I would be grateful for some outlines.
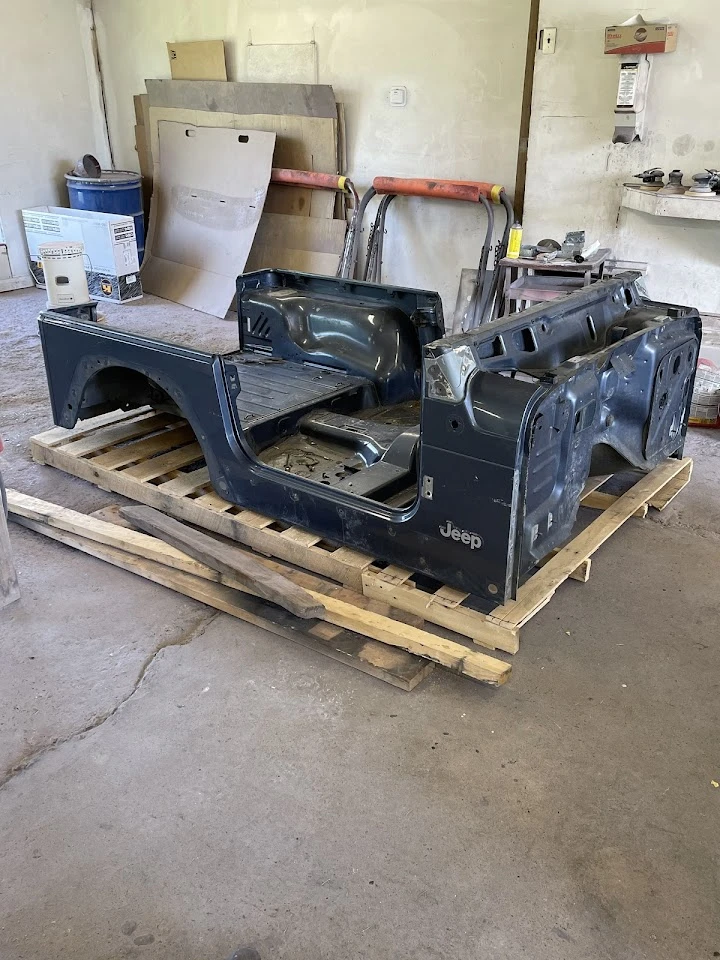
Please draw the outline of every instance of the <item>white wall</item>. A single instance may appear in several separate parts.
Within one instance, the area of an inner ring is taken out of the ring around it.
[[[64,175],[83,153],[95,151],[96,146],[87,75],[75,0],[35,0],[31,3],[2,2],[0,13],[0,63],[3,69],[0,85],[0,219],[9,250],[12,273],[17,279],[28,275],[27,257],[19,210],[25,207],[41,205],[69,205]]]
[[[717,122],[720,93],[720,23],[715,0],[667,0],[661,5],[639,6],[609,4],[604,0],[541,0],[540,27],[557,27],[556,54],[536,56],[525,209],[525,238],[530,242],[549,236],[561,239],[567,230],[585,228],[590,236],[613,248],[619,258],[649,262],[648,287],[653,298],[694,305],[706,312],[720,313],[720,224],[661,218],[619,208],[622,184],[644,168],[659,166],[667,172],[677,166],[686,173],[686,180],[707,166],[720,168],[720,133]],[[613,145],[613,109],[620,58],[603,55],[604,27],[631,18],[639,9],[646,20],[666,18],[679,24],[678,48],[674,53],[655,56],[651,71],[645,141],[639,144]]]
[[[412,0],[403,4],[378,0],[306,0],[186,0],[95,0],[95,12],[108,100],[111,139],[117,165],[137,169],[132,96],[143,91],[145,78],[170,77],[165,41],[223,38],[226,42],[230,79],[244,79],[245,47],[251,34],[253,43],[318,43],[318,81],[332,84],[338,98],[346,104],[349,176],[363,189],[378,174],[490,180],[514,187],[529,0]],[[388,217],[389,234],[385,247],[385,280],[440,289],[447,309],[454,306],[460,269],[477,262],[484,230],[481,211],[471,205],[434,201],[396,201]],[[400,84],[408,87],[408,106],[392,108],[385,99],[390,86]]]

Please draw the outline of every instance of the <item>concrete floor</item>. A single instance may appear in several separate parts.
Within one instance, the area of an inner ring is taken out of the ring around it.
[[[24,598],[0,614],[0,957],[4,960],[221,960],[238,947],[252,948],[265,960],[408,960],[562,960],[697,960],[720,956],[720,816],[719,686],[720,436],[694,431],[686,449],[696,460],[695,481],[665,513],[629,523],[597,554],[588,584],[569,583],[525,629],[510,683],[497,692],[438,670],[415,692],[409,694],[20,528],[10,527]],[[83,482],[30,462],[28,439],[51,424],[35,318],[43,294],[27,292],[0,295],[0,434],[7,444],[2,466],[8,485],[85,511],[113,499]],[[134,330],[223,348],[233,341],[234,326],[148,297],[135,306],[105,308],[113,323]]]

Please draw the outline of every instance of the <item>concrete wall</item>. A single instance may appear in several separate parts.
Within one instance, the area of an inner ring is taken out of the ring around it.
[[[695,305],[706,312],[720,313],[720,224],[657,217],[619,208],[623,181],[630,181],[634,173],[656,165],[667,171],[679,166],[689,178],[704,167],[720,167],[720,136],[716,121],[720,82],[720,22],[714,0],[667,0],[662,5],[639,8],[647,21],[664,17],[679,24],[678,48],[674,53],[655,56],[651,71],[645,142],[612,146],[614,100],[617,86],[618,58],[603,55],[604,28],[638,13],[638,6],[609,4],[603,0],[541,0],[540,26],[557,27],[556,54],[536,56],[525,213],[526,240],[531,241],[550,236],[561,240],[567,230],[585,228],[590,236],[613,248],[618,257],[649,262],[648,287],[653,298]]]
[[[346,104],[348,139],[348,174],[363,188],[379,173],[491,180],[514,185],[529,6],[529,0],[415,0],[403,4],[374,0],[348,0],[338,3],[316,0],[298,4],[289,0],[122,0],[95,0],[94,5],[107,92],[111,140],[117,165],[137,169],[132,95],[143,91],[145,77],[170,77],[165,41],[225,38],[230,79],[244,79],[247,43],[317,43],[319,81],[332,84],[338,98]],[[388,281],[439,289],[447,306],[454,306],[460,269],[477,261],[484,231],[481,211],[469,205],[435,202],[396,201],[388,217],[389,234],[385,248],[385,277]],[[386,100],[390,86],[400,84],[409,88],[406,108],[391,107]]]
[[[35,0],[31,3],[3,3],[0,15],[0,59],[4,77],[0,85],[0,128],[2,132],[0,154],[0,221],[9,250],[12,273],[21,283],[24,276],[29,281],[24,238],[19,210],[25,207],[47,204],[68,205],[64,175],[82,154],[97,149],[76,0]]]

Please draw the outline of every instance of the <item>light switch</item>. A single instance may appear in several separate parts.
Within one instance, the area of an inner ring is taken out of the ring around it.
[[[557,28],[542,28],[539,33],[538,48],[541,53],[546,54],[555,54],[556,40]]]
[[[395,86],[390,88],[389,97],[389,101],[392,106],[403,107],[407,104],[407,88],[404,86]]]

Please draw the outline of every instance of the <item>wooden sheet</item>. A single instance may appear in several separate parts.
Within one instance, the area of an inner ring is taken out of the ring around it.
[[[235,82],[171,80],[148,80],[146,86],[151,107],[168,107],[240,114],[262,114],[291,115],[335,119],[337,115],[334,92],[330,85],[312,84]]]
[[[227,81],[227,76],[223,40],[209,40],[174,43],[167,42],[168,55],[170,64],[171,75],[174,80],[215,81]]]
[[[331,119],[300,116],[283,116],[272,114],[255,114],[245,115],[199,109],[155,107],[150,103],[149,114],[151,152],[154,159],[158,156],[158,124],[163,121],[193,124],[199,127],[216,127],[270,131],[277,134],[273,166],[329,173],[338,173],[336,146],[337,122]],[[267,209],[271,212],[332,218],[335,201],[335,193],[277,185],[269,189]]]
[[[161,121],[158,126],[158,162],[155,169],[150,233],[142,283],[148,292],[219,317],[224,317],[233,300],[237,275],[244,269],[264,205],[272,164],[275,135],[271,132],[204,127]]]

